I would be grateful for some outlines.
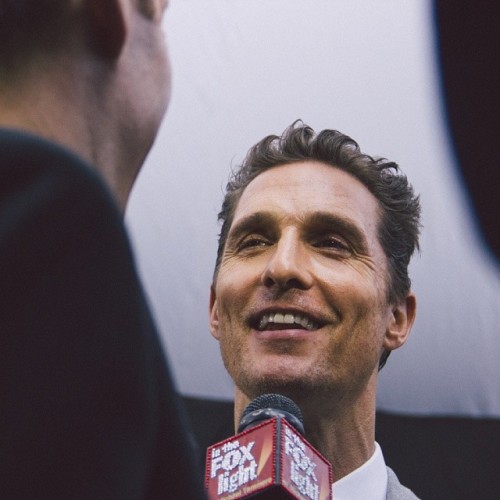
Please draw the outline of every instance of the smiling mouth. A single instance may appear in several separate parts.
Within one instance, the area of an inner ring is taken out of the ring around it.
[[[312,331],[317,330],[320,326],[316,321],[304,314],[289,313],[271,312],[263,315],[258,323],[258,331],[271,330],[296,329],[304,329],[308,331]]]

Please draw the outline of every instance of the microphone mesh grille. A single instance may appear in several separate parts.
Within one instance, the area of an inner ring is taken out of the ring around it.
[[[303,419],[301,411],[297,404],[289,398],[279,394],[264,394],[251,401],[244,411],[243,410],[242,418],[248,414],[256,410],[269,408],[286,411],[294,416],[303,424]]]

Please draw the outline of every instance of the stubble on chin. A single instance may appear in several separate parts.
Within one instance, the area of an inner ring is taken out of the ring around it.
[[[226,368],[240,392],[244,394],[250,401],[261,395],[272,393],[281,394],[293,400],[298,404],[302,401],[318,398],[323,398],[326,394],[330,397],[334,388],[331,380],[318,371],[311,369],[304,374],[290,373],[290,370],[278,367],[270,372],[263,373],[254,366],[250,366],[249,362],[243,361],[240,366],[225,364]]]

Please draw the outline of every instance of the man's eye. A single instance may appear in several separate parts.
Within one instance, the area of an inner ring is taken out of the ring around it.
[[[249,249],[253,248],[267,246],[268,242],[265,238],[261,237],[254,236],[250,236],[242,240],[240,244],[239,245],[239,250]]]
[[[314,244],[317,248],[322,248],[340,251],[345,251],[343,252],[349,251],[349,246],[346,241],[340,238],[336,237],[328,237],[322,238],[317,240]]]

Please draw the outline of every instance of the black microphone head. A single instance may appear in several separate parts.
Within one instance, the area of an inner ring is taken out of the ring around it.
[[[266,420],[276,417],[283,418],[297,430],[300,434],[304,435],[303,417],[300,409],[294,401],[280,394],[264,394],[250,402],[243,412],[237,432],[241,432],[258,424]]]

